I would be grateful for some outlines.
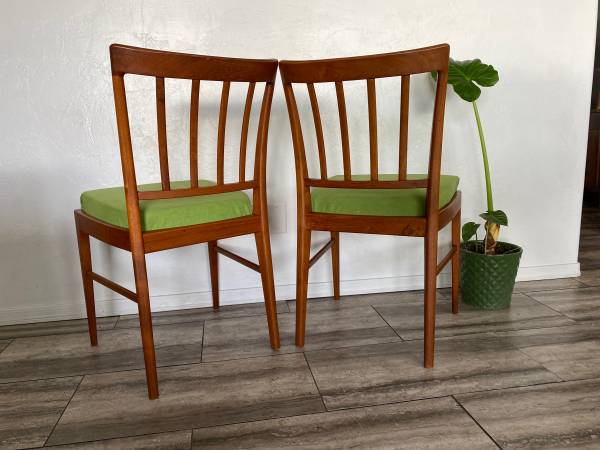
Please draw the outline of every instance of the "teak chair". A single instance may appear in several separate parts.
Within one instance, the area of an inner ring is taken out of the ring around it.
[[[82,209],[75,211],[75,217],[91,346],[97,345],[97,337],[93,282],[99,283],[137,303],[138,307],[149,398],[155,398],[159,396],[145,254],[200,243],[208,242],[213,304],[214,309],[219,308],[218,253],[261,273],[271,346],[276,349],[280,345],[277,319],[268,222],[266,190],[266,159],[269,118],[278,62],[274,60],[256,60],[193,55],[152,50],[113,44],[110,48],[112,76],[124,186],[85,192],[81,197]],[[155,77],[158,138],[161,183],[138,186],[136,180],[124,79],[126,73]],[[168,160],[165,97],[165,78],[191,79],[190,136],[189,156],[190,160],[189,181],[170,181]],[[201,80],[222,82],[216,153],[216,183],[198,179],[198,130]],[[239,148],[239,182],[224,182],[225,131],[230,87],[233,82],[248,83]],[[136,292],[131,291],[92,271],[89,236],[132,253]],[[246,150],[253,95],[257,83],[265,83],[257,130],[254,172],[249,178],[246,173]],[[218,240],[247,234],[255,234],[259,265],[217,246]],[[249,198],[244,190],[253,190],[253,203]]]
[[[307,61],[280,61],[280,70],[286,98],[294,148],[297,182],[298,241],[297,246],[296,346],[304,346],[308,280],[309,268],[330,248],[332,253],[334,298],[340,299],[339,232],[425,237],[424,367],[432,367],[434,360],[436,277],[448,262],[452,260],[452,311],[458,313],[459,276],[460,196],[457,177],[440,175],[441,165],[443,123],[448,72],[449,46],[445,44],[410,51],[357,57]],[[408,125],[410,75],[437,71],[437,78],[428,171],[428,175],[410,175],[407,171]],[[399,158],[397,174],[379,174],[376,93],[376,78],[401,77]],[[347,116],[344,92],[344,81],[366,80],[370,142],[370,174],[356,176],[352,171]],[[323,128],[314,83],[335,83],[341,133],[341,151],[344,175],[328,177]],[[315,128],[320,171],[319,177],[311,177],[308,172],[305,147],[299,112],[294,93],[293,84],[306,84]],[[445,226],[452,221],[452,250],[438,263],[437,258],[438,231]],[[330,231],[331,240],[311,258],[310,252],[312,230]]]

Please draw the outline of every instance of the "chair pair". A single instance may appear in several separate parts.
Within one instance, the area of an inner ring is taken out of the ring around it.
[[[99,283],[137,303],[139,316],[149,398],[159,395],[145,254],[205,242],[208,246],[213,304],[216,310],[219,306],[218,254],[228,257],[261,274],[271,346],[276,350],[280,346],[269,235],[266,183],[266,158],[269,121],[278,61],[212,57],[159,51],[112,44],[110,51],[114,95],[124,186],[84,192],[81,197],[81,209],[74,211],[91,345],[97,345],[96,321],[93,282]],[[435,323],[436,274],[452,259],[452,310],[458,311],[458,253],[460,218],[460,194],[457,190],[458,178],[440,175],[442,134],[449,51],[447,44],[417,50],[362,57],[314,61],[283,61],[279,63],[291,126],[296,165],[298,222],[296,346],[304,346],[308,270],[328,249],[332,249],[334,298],[340,297],[339,252],[339,232],[347,232],[425,237],[425,367],[432,367]],[[155,77],[159,160],[161,183],[137,185],[124,80],[126,73]],[[410,74],[438,72],[428,175],[407,174],[408,99]],[[189,181],[170,181],[168,154],[165,98],[165,78],[191,79]],[[402,76],[399,174],[385,175],[378,172],[377,120],[375,78]],[[363,79],[367,82],[370,141],[370,174],[362,175],[352,174],[343,81]],[[201,81],[222,81],[216,148],[216,181],[199,179],[198,132]],[[343,176],[328,177],[322,125],[314,83],[335,82],[342,136]],[[135,282],[135,293],[92,271],[89,236],[132,253]],[[248,83],[242,121],[239,153],[238,182],[225,182],[225,133],[231,83]],[[309,178],[300,119],[292,84],[307,84],[316,134],[320,168],[320,178]],[[257,83],[265,83],[257,128],[253,175],[246,175],[248,137],[252,104]],[[219,246],[218,240],[254,233],[259,263],[254,263]],[[451,221],[452,225],[452,251],[437,264],[437,233]],[[332,239],[310,259],[311,230],[329,231]],[[252,190],[252,202],[247,194],[245,190]]]

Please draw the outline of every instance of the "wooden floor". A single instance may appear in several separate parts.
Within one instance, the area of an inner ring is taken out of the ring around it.
[[[308,448],[492,449],[497,448],[600,448],[600,243],[600,214],[587,209],[582,226],[581,262],[585,271],[580,278],[518,283],[510,311],[478,312],[465,307],[458,316],[452,316],[447,290],[439,293],[436,368],[422,369],[422,291],[379,294],[310,301],[306,348],[301,353],[293,344],[294,302],[279,303],[282,348],[277,352],[270,350],[263,304],[223,307],[219,313],[204,309],[155,314],[155,329],[161,396],[156,402],[147,400],[139,332],[136,317],[113,317],[100,319],[100,346],[90,348],[84,320],[0,327],[0,448],[58,447],[72,449]]]

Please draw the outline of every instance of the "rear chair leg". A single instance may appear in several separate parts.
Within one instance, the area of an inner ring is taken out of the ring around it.
[[[84,233],[79,230],[79,225],[76,217],[75,219],[76,224],[78,244],[84,293],[87,315],[88,326],[90,341],[92,346],[97,346],[98,342],[97,335],[97,330],[93,281],[91,277],[92,268],[92,264],[90,244],[90,240],[89,235]]]
[[[133,251],[132,254],[133,258],[134,272],[138,303],[138,309],[146,374],[148,393],[150,399],[158,398],[159,394],[155,352],[153,336],[152,322],[145,256],[144,254]]]
[[[217,241],[208,241],[208,249],[210,270],[212,293],[213,305],[213,309],[218,310],[220,305],[219,296],[219,277],[218,262]]]
[[[270,344],[273,349],[278,349],[280,346],[280,341],[277,317],[277,312],[272,263],[269,235],[267,227],[266,231],[255,233],[255,238],[259,262],[261,276],[269,331]]]
[[[332,242],[331,251],[332,263],[333,283],[334,299],[339,301],[340,297],[340,274],[339,251],[339,232],[331,232],[331,238]]]
[[[424,367],[431,368],[434,366],[435,325],[436,303],[437,255],[437,231],[428,232],[425,238],[425,284],[424,325]]]
[[[311,238],[311,230],[298,228],[297,255],[297,278],[296,301],[296,331],[295,342],[296,346],[303,347],[305,338],[306,318],[307,295]]]
[[[460,209],[452,221],[452,245],[455,252],[452,258],[452,310],[453,314],[457,314],[459,311],[460,279],[460,243],[461,233],[460,231],[461,215]]]

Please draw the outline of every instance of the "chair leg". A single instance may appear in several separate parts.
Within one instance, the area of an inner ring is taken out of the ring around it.
[[[457,314],[459,311],[460,278],[460,259],[461,219],[460,209],[452,221],[452,245],[455,250],[455,252],[452,258],[452,310],[453,314]]]
[[[218,310],[220,305],[219,296],[219,277],[218,260],[217,245],[217,241],[208,241],[208,250],[210,270],[211,283],[213,304],[213,309]]]
[[[91,277],[92,265],[90,242],[89,235],[79,231],[79,227],[77,227],[77,235],[83,285],[87,316],[88,326],[90,341],[92,346],[97,346],[98,342],[97,335],[96,317],[93,281]]]
[[[278,349],[280,346],[280,341],[277,317],[277,312],[272,263],[269,234],[268,229],[255,233],[255,238],[258,256],[264,296],[267,319],[269,332],[270,344],[273,349]]]
[[[134,250],[132,253],[133,257],[134,272],[138,303],[138,308],[144,358],[148,393],[150,399],[158,398],[159,394],[153,333],[151,311],[145,257],[144,253],[138,253]]]
[[[331,232],[331,238],[332,242],[331,251],[332,262],[333,282],[334,299],[339,301],[340,297],[340,280],[339,245],[339,232]]]
[[[297,276],[296,299],[296,331],[295,342],[296,346],[303,347],[305,338],[306,318],[307,295],[311,238],[311,230],[300,228],[298,230],[297,253]]]
[[[424,295],[425,299],[424,306],[424,367],[428,368],[432,368],[434,364],[435,325],[436,303],[437,256],[437,231],[427,232],[425,239],[425,284]]]

